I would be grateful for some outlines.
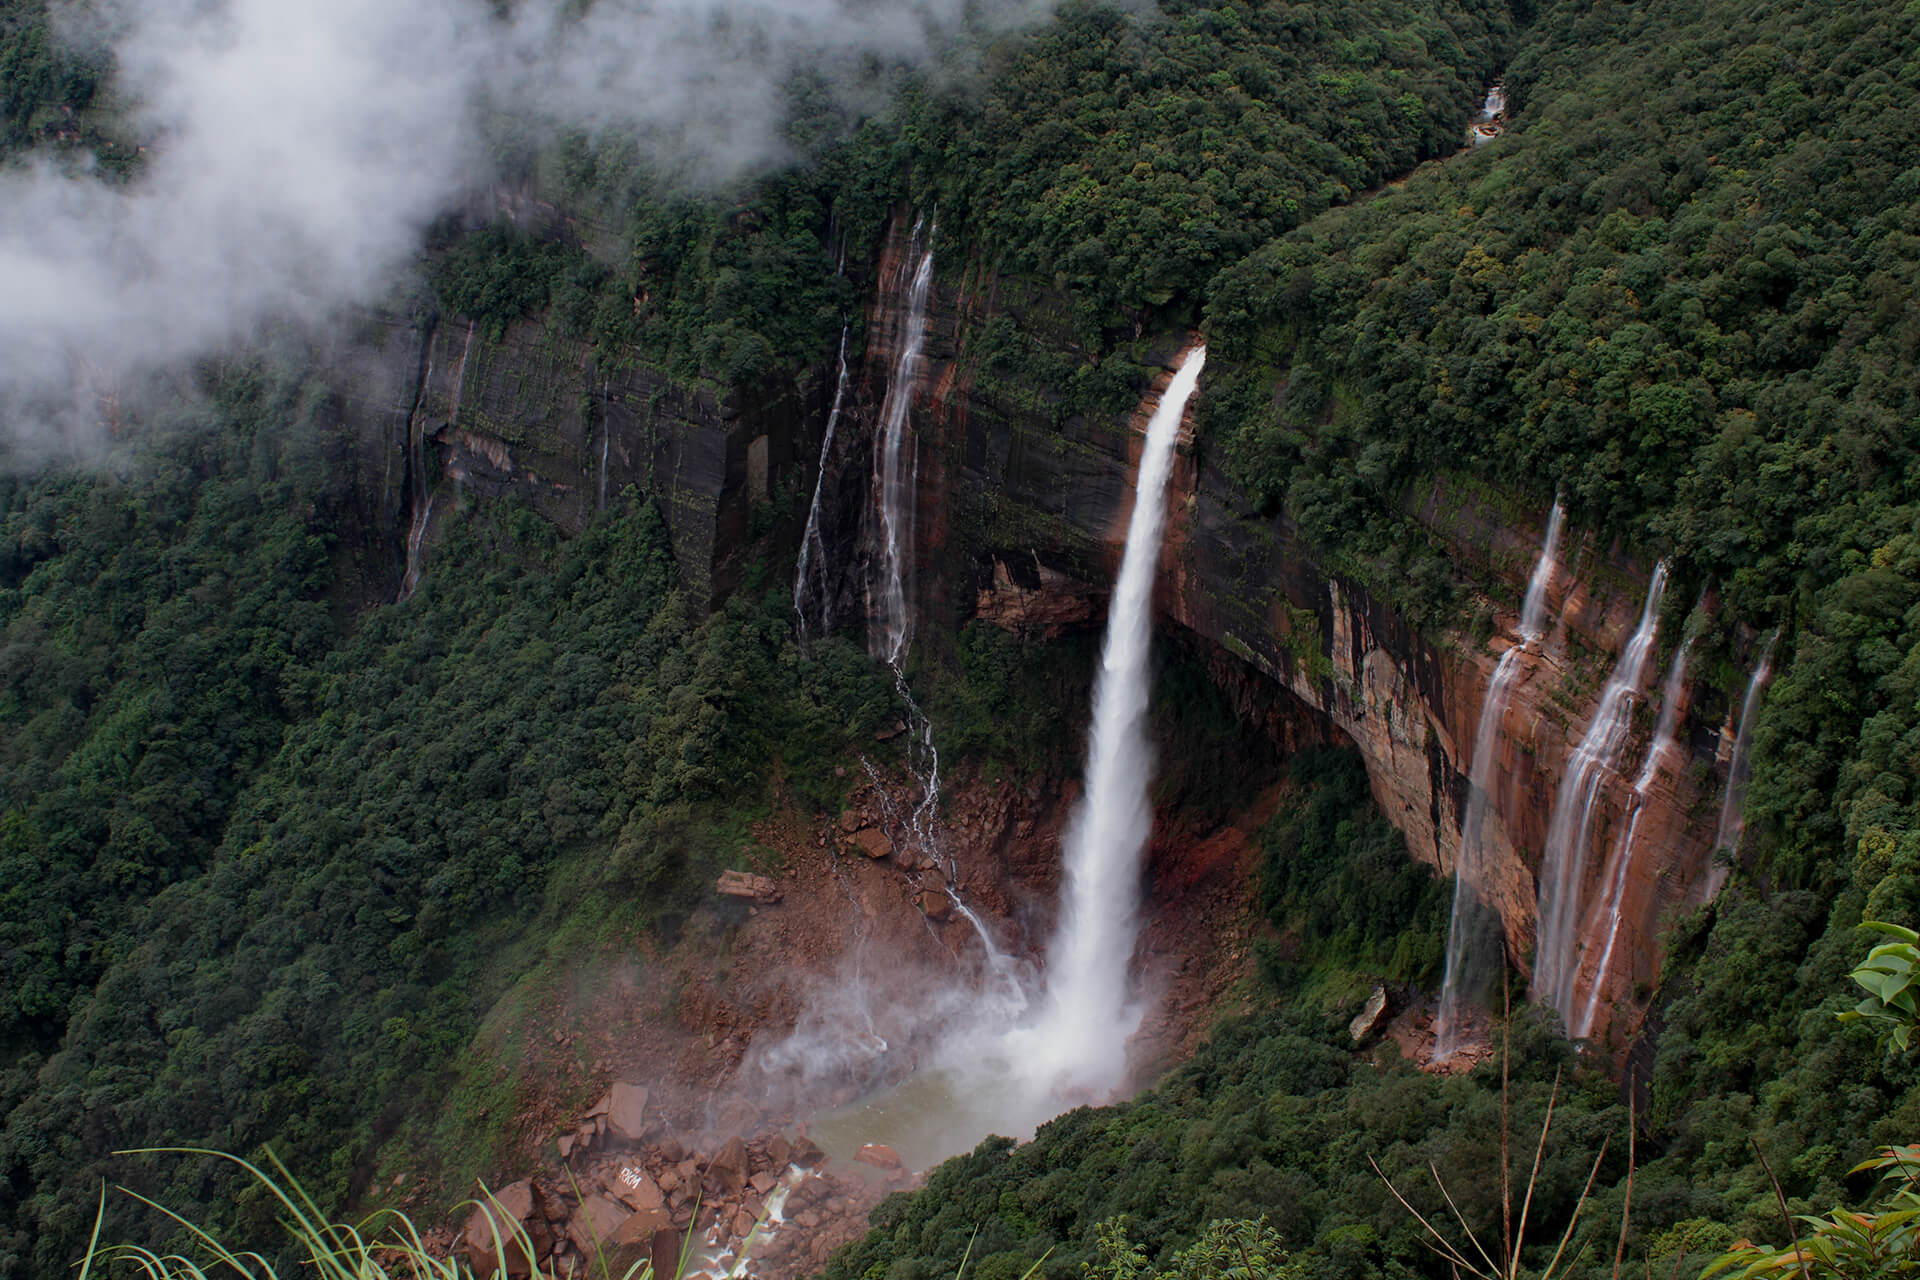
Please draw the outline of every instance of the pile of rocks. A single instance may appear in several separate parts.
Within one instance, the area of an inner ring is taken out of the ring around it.
[[[860,1179],[827,1174],[825,1154],[805,1136],[733,1136],[711,1147],[693,1147],[649,1119],[646,1088],[618,1083],[558,1142],[561,1168],[503,1188],[470,1216],[462,1239],[474,1273],[515,1277],[599,1273],[601,1258],[616,1277],[640,1261],[651,1261],[656,1277],[679,1275],[683,1253],[692,1272],[696,1258],[738,1257],[750,1238],[753,1269],[777,1275],[824,1262],[830,1249],[862,1232],[875,1191]],[[803,1230],[770,1230],[774,1205],[782,1218]]]

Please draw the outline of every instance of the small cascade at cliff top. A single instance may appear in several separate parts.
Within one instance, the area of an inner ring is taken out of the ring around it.
[[[1488,978],[1494,949],[1499,945],[1498,918],[1487,899],[1484,834],[1498,767],[1498,742],[1514,681],[1520,673],[1522,653],[1539,643],[1547,629],[1547,593],[1557,567],[1556,555],[1563,516],[1562,504],[1555,502],[1525,596],[1519,626],[1519,640],[1503,654],[1490,681],[1476,731],[1470,776],[1468,808],[1462,830],[1446,956],[1446,969],[1436,1027],[1435,1062],[1447,1062],[1462,1046],[1466,1010]]]
[[[1148,424],[1122,562],[1112,599],[1096,690],[1083,797],[1066,837],[1064,891],[1056,933],[1047,953],[1047,988],[1038,1022],[1017,1032],[1016,1063],[1032,1085],[1102,1101],[1125,1081],[1127,1042],[1144,1011],[1129,993],[1129,970],[1136,940],[1139,880],[1151,826],[1151,753],[1146,734],[1153,593],[1165,520],[1165,493],[1181,422],[1205,361],[1205,346],[1196,346],[1186,357]]]
[[[1744,808],[1746,788],[1750,777],[1750,735],[1757,716],[1762,695],[1772,673],[1772,655],[1779,636],[1777,630],[1768,640],[1748,684],[1742,704],[1715,841],[1715,860],[1707,878],[1706,898],[1716,897],[1730,871],[1730,865],[1722,865],[1721,858],[1730,858],[1736,853],[1744,832]]]
[[[793,603],[802,640],[808,632],[808,604],[810,598],[818,600],[819,630],[826,631],[832,627],[831,606],[826,580],[826,556],[819,529],[822,498],[848,381],[847,349],[848,329],[843,326],[839,347],[836,389],[825,424],[815,485],[797,559],[793,590]]]
[[[1618,757],[1627,741],[1632,697],[1644,686],[1654,648],[1658,612],[1666,584],[1667,566],[1663,560],[1656,568],[1637,628],[1624,647],[1604,688],[1591,724],[1567,764],[1557,792],[1541,866],[1534,996],[1559,1011],[1570,1029],[1573,1024],[1582,890],[1589,871],[1587,863],[1592,825],[1605,779],[1615,774]]]
[[[877,457],[882,562],[875,589],[878,630],[869,640],[872,653],[898,670],[906,651],[910,623],[907,596],[917,502],[917,441],[910,458],[906,439],[912,395],[920,374],[925,337],[925,317],[933,274],[933,228],[928,228],[923,242],[920,223],[916,222],[900,270],[912,272],[907,306],[900,332],[896,336],[897,356],[893,376],[885,394],[880,417],[880,447]]]
[[[1577,1037],[1588,1037],[1596,1020],[1601,994],[1614,952],[1622,920],[1626,887],[1629,881],[1640,823],[1649,795],[1669,759],[1678,759],[1677,729],[1685,685],[1686,664],[1691,640],[1682,644],[1674,656],[1662,688],[1659,720],[1644,762],[1629,799],[1629,815],[1626,832],[1615,852],[1608,878],[1607,895],[1596,910],[1597,922],[1604,921],[1605,943],[1591,977],[1586,998],[1578,1021],[1571,1029]]]

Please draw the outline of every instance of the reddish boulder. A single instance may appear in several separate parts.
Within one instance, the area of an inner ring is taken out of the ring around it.
[[[610,1093],[610,1106],[606,1116],[607,1129],[617,1138],[630,1142],[640,1142],[648,1125],[646,1110],[649,1094],[645,1087],[616,1082]]]
[[[902,1168],[902,1159],[892,1147],[882,1144],[865,1144],[855,1154],[854,1159],[880,1169],[895,1170]]]
[[[464,1243],[472,1272],[485,1277],[499,1272],[511,1277],[531,1276],[538,1259],[548,1254],[554,1240],[546,1219],[545,1197],[526,1179],[506,1187],[488,1197],[489,1202],[475,1209],[465,1229]]]
[[[610,1242],[632,1214],[621,1206],[601,1195],[588,1195],[567,1223],[567,1236],[582,1257],[591,1259]]]
[[[744,1141],[736,1135],[727,1142],[708,1164],[708,1174],[731,1196],[739,1196],[746,1185],[749,1163]]]

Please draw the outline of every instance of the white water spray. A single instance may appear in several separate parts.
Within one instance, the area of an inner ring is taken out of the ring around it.
[[[1435,1061],[1445,1062],[1461,1048],[1466,1007],[1485,982],[1497,917],[1490,919],[1485,890],[1484,828],[1492,797],[1498,758],[1497,745],[1513,683],[1520,671],[1523,652],[1539,643],[1546,630],[1547,593],[1557,567],[1556,555],[1564,509],[1556,499],[1523,602],[1519,628],[1520,639],[1502,655],[1490,682],[1476,731],[1470,776],[1468,807],[1462,831],[1446,957],[1446,969],[1436,1026]]]
[[[877,588],[879,630],[869,643],[873,654],[898,669],[910,638],[907,598],[908,559],[912,554],[917,497],[917,450],[909,463],[906,439],[912,396],[921,371],[927,299],[930,293],[934,261],[932,243],[936,228],[928,228],[923,246],[920,223],[916,222],[901,269],[913,271],[901,332],[897,336],[897,361],[881,409],[881,445],[878,458],[883,563]]]
[[[1768,640],[1750,680],[1744,697],[1729,766],[1728,778],[1715,839],[1715,862],[1707,877],[1706,896],[1709,901],[1718,894],[1731,870],[1718,859],[1732,856],[1737,850],[1744,833],[1744,807],[1746,790],[1750,777],[1750,737],[1764,690],[1771,678],[1773,650],[1779,636],[1777,630]]]
[[[1122,562],[1112,599],[1096,690],[1084,793],[1065,841],[1066,882],[1057,934],[1049,947],[1046,998],[1037,1023],[1018,1032],[1014,1062],[1033,1084],[1059,1095],[1104,1097],[1124,1083],[1126,1045],[1144,1011],[1129,995],[1129,971],[1137,934],[1138,880],[1151,826],[1149,746],[1146,735],[1153,590],[1165,518],[1165,494],[1182,417],[1205,362],[1205,347],[1197,345],[1184,360],[1148,424]]]
[[[848,330],[843,326],[839,347],[836,389],[825,424],[816,480],[797,561],[793,590],[793,605],[802,637],[806,634],[808,623],[806,603],[813,576],[817,572],[821,580],[818,595],[821,631],[831,628],[831,601],[826,590],[825,548],[822,544],[819,525],[823,493],[848,380],[847,349]]]
[[[1558,1010],[1570,1028],[1573,1022],[1581,887],[1584,883],[1592,819],[1605,777],[1611,775],[1628,735],[1631,698],[1644,684],[1656,637],[1658,613],[1668,569],[1664,561],[1656,567],[1638,625],[1613,668],[1587,732],[1569,760],[1557,792],[1541,868],[1534,996]]]
[[[1678,755],[1676,737],[1684,686],[1686,663],[1691,643],[1690,639],[1677,650],[1663,684],[1659,720],[1646,757],[1629,800],[1630,814],[1625,834],[1613,858],[1604,905],[1606,916],[1606,940],[1590,982],[1587,997],[1573,1033],[1582,1039],[1591,1033],[1622,922],[1625,890],[1633,860],[1639,823],[1648,797],[1668,759]]]

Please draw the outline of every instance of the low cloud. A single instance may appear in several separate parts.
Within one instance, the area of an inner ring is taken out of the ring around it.
[[[780,162],[781,87],[797,68],[842,75],[843,100],[859,104],[861,64],[925,61],[964,25],[1007,25],[1035,14],[1025,2],[986,11],[960,0],[908,6],[865,0],[601,0],[591,6],[529,0],[504,19],[483,0],[100,0],[61,11],[63,39],[111,47],[119,69],[114,90],[147,157],[134,182],[116,187],[43,156],[0,172],[0,411],[16,456],[83,449],[91,391],[245,341],[274,321],[321,322],[386,295],[416,253],[427,222],[494,177],[482,141],[480,101],[525,118],[574,127],[632,127],[665,148],[680,171],[713,182]]]

